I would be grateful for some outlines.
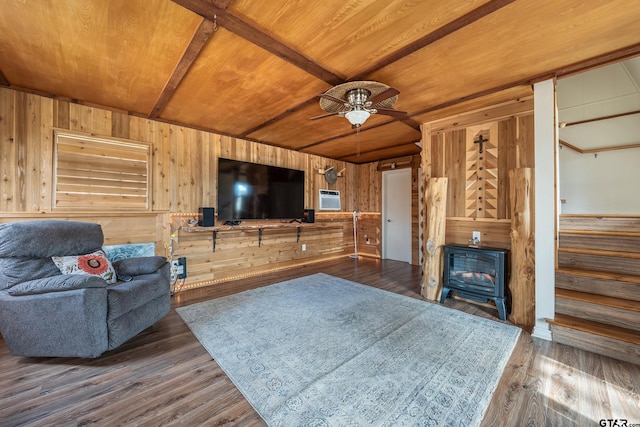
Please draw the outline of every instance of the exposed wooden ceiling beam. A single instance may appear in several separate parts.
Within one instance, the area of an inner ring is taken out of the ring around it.
[[[298,148],[299,151],[307,150],[307,149],[338,139],[346,137],[353,135],[357,133],[363,133],[377,128],[383,126],[393,123],[397,121],[396,118],[388,121],[366,127],[362,127],[354,130],[353,129],[347,132],[318,141]],[[419,127],[416,131],[420,132]]]
[[[516,0],[492,0],[486,3],[449,23],[442,26],[421,38],[400,49],[384,58],[370,67],[351,77],[349,80],[359,80],[364,78],[368,75],[397,61],[471,24],[496,11],[514,2]]]
[[[330,84],[335,85],[346,81],[366,78],[366,75],[378,70],[474,22],[514,2],[516,0],[492,0],[461,17],[449,23],[407,46],[391,54],[370,67],[349,78],[344,79],[321,66],[294,49],[275,39],[260,29],[225,10],[230,5],[230,0],[173,0],[176,3],[210,20],[216,18],[217,24],[223,26],[228,30],[278,56]],[[605,54],[525,79],[505,84],[423,109],[419,111],[410,113],[410,117],[416,116],[458,104],[503,90],[522,85],[529,85],[541,79],[566,76],[635,56],[640,53],[640,43]],[[243,137],[278,121],[315,101],[314,97],[243,133],[238,137]],[[355,132],[349,132],[313,143],[301,148],[302,150],[332,141],[350,135]],[[393,120],[376,126],[386,125],[397,120]],[[363,132],[374,127],[359,130]],[[410,124],[413,129],[415,124]]]
[[[635,57],[640,55],[640,43],[639,43],[623,48],[579,62],[554,70],[554,75],[560,78],[567,77],[600,67],[618,62]]]
[[[317,96],[284,111],[280,114],[250,129],[245,131],[241,136],[247,136],[257,131],[283,119],[290,114],[308,106],[312,104],[317,101]]]
[[[409,117],[403,119],[399,117],[398,121],[399,121],[418,131],[419,132],[421,132],[421,124]]]
[[[529,79],[525,79],[510,83],[488,89],[466,96],[454,99],[429,107],[423,109],[411,114],[413,116],[421,115],[465,102],[485,96],[498,92],[514,88],[514,87],[531,84]]]
[[[214,32],[214,23],[204,18],[194,33],[194,34],[180,60],[174,69],[157,100],[152,110],[148,116],[152,118],[157,118],[165,107],[177,89],[180,83],[198,56],[204,46]]]
[[[640,55],[640,43],[611,52],[557,69],[548,71],[539,75],[498,86],[463,97],[447,101],[415,112],[409,113],[409,117],[422,115],[430,112],[453,106],[458,104],[522,85],[531,85],[534,83],[556,77],[567,77],[573,75]],[[308,148],[350,135],[351,133],[337,135],[334,137],[325,139],[302,148]],[[381,125],[385,125],[392,122],[386,122]],[[360,131],[366,131],[367,128]]]
[[[359,153],[361,155],[374,153],[383,151],[388,150],[391,148],[396,148],[408,146],[413,146],[418,147],[414,144],[419,141],[413,142],[405,142],[380,148],[368,150],[360,150]],[[346,161],[350,158],[359,154],[356,152],[351,153],[351,154],[339,157],[336,160]]]
[[[211,0],[211,4],[212,3],[217,7],[221,9],[226,10],[232,2],[234,0]]]
[[[411,113],[410,116],[417,116],[448,107],[491,94],[523,85],[532,85],[533,83],[557,77],[565,77],[623,60],[640,55],[640,43],[612,52],[582,61],[560,68],[548,71],[532,77],[508,83],[472,94],[467,96],[451,100]]]
[[[222,26],[242,38],[260,47],[322,80],[331,85],[335,85],[344,82],[344,78],[323,67],[298,51],[286,45],[272,36],[266,33],[259,28],[206,0],[171,0],[176,3],[212,21],[215,19],[218,25]]]

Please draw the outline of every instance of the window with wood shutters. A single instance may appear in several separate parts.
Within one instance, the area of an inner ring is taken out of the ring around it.
[[[150,147],[147,143],[117,139],[103,138],[56,130],[54,152],[54,209],[123,210],[150,210]]]

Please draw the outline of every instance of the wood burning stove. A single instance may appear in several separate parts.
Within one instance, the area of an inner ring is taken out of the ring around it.
[[[500,319],[505,321],[507,312],[505,291],[509,292],[506,285],[508,278],[508,250],[502,249],[453,245],[444,245],[444,259],[443,290],[439,303],[443,303],[452,290],[460,297],[482,302],[494,301],[497,307]]]

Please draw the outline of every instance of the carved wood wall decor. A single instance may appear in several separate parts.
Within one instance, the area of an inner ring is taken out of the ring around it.
[[[467,145],[466,156],[466,205],[465,216],[471,218],[498,218],[498,187],[499,183],[498,172],[499,163],[498,154],[498,127],[496,122],[478,127],[468,128],[466,138]]]

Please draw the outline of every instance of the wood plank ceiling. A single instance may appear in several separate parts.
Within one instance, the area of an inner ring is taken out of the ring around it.
[[[542,78],[561,76],[640,54],[640,33],[636,30],[640,15],[640,1],[524,0],[346,0],[262,2],[247,0],[42,0],[35,2],[4,0],[0,9],[0,85],[112,109],[346,161],[362,163],[418,153],[419,124],[449,114],[531,96],[531,83]],[[312,121],[308,118],[322,114],[317,95],[337,84],[355,80],[377,80],[401,91],[395,108],[409,113],[408,119],[402,120],[375,114],[357,131],[346,120],[338,116]]]

